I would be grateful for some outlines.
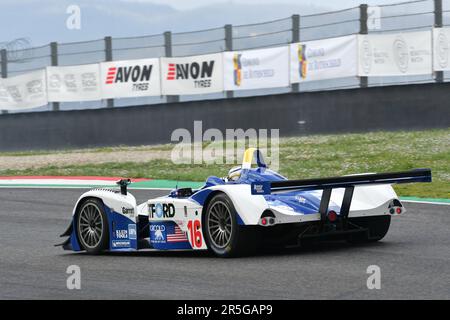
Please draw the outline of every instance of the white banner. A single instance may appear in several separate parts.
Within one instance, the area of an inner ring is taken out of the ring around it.
[[[97,64],[91,64],[87,65],[72,66],[56,67],[47,67],[47,80],[48,100],[52,102],[55,101],[59,102],[84,101],[101,100],[100,78],[99,65]]]
[[[160,70],[159,59],[155,58],[156,59],[146,59],[119,61],[105,62],[100,64],[101,71],[102,95],[103,98],[138,97],[145,96],[157,96],[161,95],[160,75]]]
[[[223,70],[222,53],[217,54],[212,54],[196,56],[173,58],[160,58],[161,67],[162,91],[163,95],[203,94],[208,93],[223,92]]]
[[[290,77],[291,83],[296,83],[308,81],[349,77],[353,77],[357,76],[357,68],[358,64],[357,55],[357,37],[354,35],[342,37],[296,43],[290,45]]]
[[[34,108],[46,105],[48,104],[47,95],[45,73],[45,69],[5,79],[0,79],[0,109],[7,110],[13,110],[30,108]]]
[[[284,46],[275,48],[228,52],[224,52],[224,84],[225,90],[235,90],[258,89],[266,88],[289,87],[289,46]]]
[[[434,71],[443,71],[450,70],[450,28],[433,28],[433,49],[434,57],[433,55],[434,67]]]
[[[420,31],[418,32],[396,34],[383,34],[359,35],[359,76],[398,76],[432,74],[432,50],[431,31]]]

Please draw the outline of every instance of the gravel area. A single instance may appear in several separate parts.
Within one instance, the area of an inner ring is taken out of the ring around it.
[[[19,170],[33,168],[40,168],[53,166],[60,167],[71,165],[77,165],[94,164],[116,162],[145,162],[157,159],[170,159],[171,151],[151,150],[136,150],[131,148],[128,150],[119,150],[112,152],[74,152],[58,153],[39,155],[13,156],[0,156],[0,170],[5,170],[9,169],[14,170]]]

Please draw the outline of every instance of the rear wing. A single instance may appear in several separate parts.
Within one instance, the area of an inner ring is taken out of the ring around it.
[[[413,169],[415,170],[399,172],[375,174],[375,173],[336,177],[314,179],[296,180],[273,181],[253,182],[251,190],[253,195],[262,195],[280,192],[292,191],[321,190],[327,189],[344,188],[358,185],[377,184],[393,184],[419,182],[432,182],[431,169]]]
[[[345,191],[341,208],[341,213],[344,217],[348,216],[349,211],[355,185],[370,185],[393,184],[420,182],[432,182],[431,169],[415,169],[410,171],[377,174],[377,173],[353,175],[349,176],[335,177],[314,179],[296,180],[272,181],[253,182],[251,185],[251,191],[252,195],[266,195],[274,193],[294,191],[319,190],[323,190],[319,211],[323,217],[327,213],[331,195],[332,189],[341,188],[345,188]]]

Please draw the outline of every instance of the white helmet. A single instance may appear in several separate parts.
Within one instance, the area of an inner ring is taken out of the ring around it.
[[[236,166],[238,167],[232,167],[234,168],[230,169],[227,176],[227,180],[230,181],[235,181],[239,178],[241,174],[242,168],[241,166]]]

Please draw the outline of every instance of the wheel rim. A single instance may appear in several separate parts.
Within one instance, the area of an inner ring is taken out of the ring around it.
[[[209,211],[208,216],[208,223],[207,225],[208,229],[209,237],[215,246],[221,248],[225,248],[229,243],[231,239],[232,231],[232,223],[231,214],[229,209],[227,205],[222,201],[218,201],[213,204]]]
[[[92,203],[86,203],[80,211],[78,222],[80,238],[84,246],[88,248],[93,248],[97,247],[100,242],[102,238],[103,228],[103,220],[100,209],[99,210],[98,206]]]

